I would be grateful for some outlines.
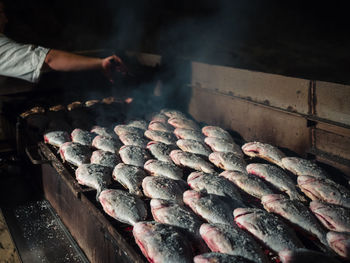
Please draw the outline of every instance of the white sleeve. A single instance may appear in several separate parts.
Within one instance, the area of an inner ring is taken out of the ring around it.
[[[2,34],[0,34],[0,75],[19,78],[32,82],[38,82],[43,64],[46,56],[49,50],[48,48],[26,44],[19,44],[8,38]]]

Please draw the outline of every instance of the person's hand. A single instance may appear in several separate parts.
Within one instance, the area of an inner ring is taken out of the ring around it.
[[[107,57],[102,60],[102,70],[104,74],[109,80],[110,82],[114,83],[114,79],[113,78],[115,74],[115,73],[119,72],[123,74],[124,75],[126,75],[128,71],[127,68],[119,57],[115,55],[114,55]]]

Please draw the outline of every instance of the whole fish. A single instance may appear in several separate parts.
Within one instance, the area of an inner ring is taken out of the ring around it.
[[[227,179],[232,182],[241,189],[250,195],[251,195],[259,199],[261,199],[263,195],[273,194],[274,192],[267,186],[263,180],[258,177],[237,171],[225,171],[219,174],[219,176],[221,176]]]
[[[301,241],[297,237],[294,231],[290,228],[282,221],[278,217],[263,210],[255,208],[238,208],[234,210],[234,219],[237,224],[240,228],[245,229],[262,242],[268,247],[277,253],[283,250],[293,250],[299,248],[303,248]]]
[[[137,166],[143,168],[144,164],[147,160],[151,158],[150,154],[146,151],[146,149],[136,146],[131,146],[125,145],[120,148],[119,153],[120,156],[122,160],[125,164]]]
[[[244,207],[243,200],[240,193],[238,189],[235,185],[225,178],[212,174],[206,174],[202,172],[193,172],[188,176],[187,181],[188,185],[194,190],[199,191],[204,191],[210,194],[213,194],[225,197],[230,199],[232,203],[236,203],[236,207]]]
[[[175,117],[182,118],[187,118],[186,114],[185,114],[182,112],[178,110],[168,109],[163,109],[159,112],[162,114],[163,114],[169,118]]]
[[[114,132],[119,136],[120,136],[125,133],[132,133],[136,134],[141,137],[142,137],[145,131],[142,129],[136,127],[125,125],[116,125],[114,128]]]
[[[195,130],[189,129],[180,128],[176,128],[174,131],[174,133],[178,139],[189,139],[199,141],[199,142],[203,142],[205,137],[201,132]]]
[[[145,203],[137,196],[129,193],[122,190],[112,189],[107,189],[102,191],[99,197],[99,200],[105,212],[110,216],[121,222],[132,225],[134,225],[138,222],[143,221],[147,218],[147,208]]]
[[[193,263],[193,253],[191,249],[191,245],[187,239],[176,227],[156,222],[139,222],[134,225],[133,229],[133,233],[136,243],[142,251],[143,255],[147,258],[149,262],[156,263]]]
[[[144,133],[145,137],[146,137],[151,140],[161,142],[168,145],[175,144],[176,142],[176,138],[174,134],[172,133],[160,131],[146,130]]]
[[[116,134],[115,134],[113,130],[106,127],[98,126],[93,126],[91,130],[89,131],[91,132],[104,137],[109,137],[117,139],[118,138]]]
[[[246,170],[246,163],[243,159],[236,155],[230,152],[214,152],[209,155],[209,160],[218,167],[225,170],[236,171],[245,172]]]
[[[266,143],[256,142],[251,142],[244,144],[242,147],[243,152],[247,155],[251,157],[258,157],[268,161],[281,167],[283,167],[282,160],[285,156],[285,154],[276,147]]]
[[[183,202],[183,194],[187,188],[187,186],[185,182],[181,180],[174,180],[169,178],[158,176],[160,177],[148,176],[143,179],[142,186],[144,195],[150,198],[157,198],[161,199],[168,200],[182,204]]]
[[[201,254],[194,257],[194,263],[241,263],[250,263],[255,262],[239,256],[226,254],[214,252],[210,252],[210,253]]]
[[[44,142],[55,146],[59,147],[63,144],[71,141],[71,139],[67,131],[53,131],[44,134]]]
[[[283,158],[282,159],[282,164],[284,168],[288,170],[294,174],[298,176],[305,175],[314,177],[319,178],[323,178],[327,179],[328,177],[327,173],[320,167],[312,161],[297,157],[285,157]]]
[[[87,186],[97,190],[96,199],[98,200],[100,193],[110,185],[112,181],[112,170],[108,167],[96,164],[81,164],[76,170],[75,172],[76,178],[79,184]]]
[[[300,201],[305,202],[306,200],[304,196],[298,192],[297,188],[295,184],[291,178],[280,168],[273,165],[267,164],[253,163],[246,166],[246,171],[250,174],[252,174],[264,179],[265,180],[270,183],[274,186],[281,191],[286,193],[291,199]]]
[[[196,122],[190,119],[186,118],[177,117],[173,117],[168,120],[168,122],[169,124],[176,128],[181,128],[197,130],[198,130],[199,132],[200,128]]]
[[[143,196],[142,187],[142,182],[143,180],[147,175],[144,170],[136,166],[133,166],[122,163],[119,163],[119,164],[115,166],[112,174],[112,178],[116,181],[118,182],[124,187],[129,190],[130,193],[133,194],[140,196]]]
[[[350,209],[346,208],[336,205],[325,203],[318,201],[311,201],[310,204],[310,209],[319,220],[327,229],[338,232],[350,232]]]
[[[231,203],[226,201],[219,196],[211,194],[207,194],[198,192],[193,190],[188,190],[183,193],[183,199],[184,203],[190,207],[194,212],[210,223],[219,223],[233,225],[233,217],[232,212],[234,208]]]
[[[170,125],[167,123],[155,121],[151,121],[149,125],[148,124],[148,129],[151,130],[167,132],[173,132],[174,128]]]
[[[89,163],[90,161],[91,155],[92,153],[90,148],[86,146],[77,143],[71,142],[66,142],[60,146],[59,151],[61,157],[63,161],[66,161],[76,166],[78,166],[84,163]]]
[[[327,233],[327,240],[330,247],[339,255],[344,258],[349,259],[350,259],[350,233],[346,232],[344,232],[340,233],[331,231]]]
[[[157,113],[155,114],[151,117],[151,121],[161,122],[163,123],[167,123],[167,121],[169,118],[165,115],[161,113]]]
[[[214,137],[206,137],[204,141],[211,148],[213,152],[229,152],[233,153],[238,156],[243,157],[243,153],[240,146],[233,142],[225,139]]]
[[[168,162],[172,163],[172,161],[170,157],[170,152],[176,148],[176,146],[172,145],[168,145],[163,143],[154,141],[150,141],[147,145],[147,147],[146,147],[156,159],[160,160],[158,161]]]
[[[97,106],[100,102],[99,100],[95,99],[91,100],[85,101],[85,103],[84,103],[86,107],[90,107]]]
[[[195,140],[187,139],[181,139],[176,142],[176,143],[178,147],[182,150],[186,152],[188,152],[201,155],[208,157],[212,151],[211,151],[209,147],[203,143]]]
[[[106,137],[99,135],[97,135],[93,140],[91,145],[97,149],[107,151],[113,153],[118,153],[119,150],[122,145],[120,141],[116,139],[110,137]]]
[[[74,129],[71,134],[72,141],[83,145],[90,146],[90,147],[92,146],[92,142],[96,134],[90,132],[85,130],[79,129]]]
[[[256,241],[255,241],[253,237],[235,225],[217,224],[211,224],[203,223],[200,228],[200,234],[210,249],[214,252],[224,253],[232,255],[241,256],[254,262],[268,262],[266,257]]]
[[[283,263],[308,263],[312,262],[325,263],[341,263],[338,261],[333,257],[324,253],[308,249],[300,248],[301,249],[290,250],[286,250],[279,252],[279,257],[282,262]]]
[[[185,152],[180,150],[175,150],[171,151],[170,156],[173,162],[178,165],[184,167],[188,167],[198,171],[202,171],[208,173],[214,173],[215,171],[213,166],[209,163],[200,157],[192,153]]]
[[[220,127],[216,126],[206,126],[202,128],[202,132],[205,136],[210,137],[212,137],[224,139],[231,142],[234,142],[233,139],[229,133],[225,130]]]
[[[338,184],[331,180],[312,177],[310,176],[298,176],[297,181],[300,188],[310,199],[323,201],[325,202],[350,208],[350,191],[346,188]]]
[[[148,140],[143,137],[133,133],[124,133],[119,136],[120,141],[125,145],[129,145],[138,146],[144,148],[147,146]]]
[[[281,216],[287,220],[305,231],[310,234],[318,238],[323,244],[327,246],[326,236],[326,232],[324,228],[320,225],[317,219],[309,209],[304,204],[299,201],[295,200],[291,200],[287,197],[277,194],[270,194],[262,197],[261,201],[265,209],[269,212],[275,213]]]
[[[129,122],[128,122],[127,126],[132,127],[138,128],[143,130],[147,130],[148,123],[144,120],[134,120]]]
[[[97,164],[109,167],[113,169],[117,164],[121,162],[120,158],[116,154],[109,152],[108,152],[101,150],[97,150],[93,152],[91,156],[90,161],[93,164]]]
[[[144,169],[152,175],[157,176],[161,176],[170,178],[176,180],[181,180],[183,176],[183,172],[181,168],[172,163],[159,161],[159,160],[152,159],[147,161],[144,165]]]

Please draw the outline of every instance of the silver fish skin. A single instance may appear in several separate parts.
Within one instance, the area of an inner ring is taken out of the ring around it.
[[[240,146],[233,142],[225,139],[214,137],[206,137],[204,140],[207,145],[211,148],[213,152],[231,152],[238,156],[243,157],[244,155],[242,151]]]
[[[124,188],[128,189],[131,194],[134,194],[139,196],[143,196],[142,187],[142,182],[143,180],[147,175],[144,170],[136,166],[133,166],[122,163],[119,163],[119,164],[115,166],[113,170],[112,177],[115,181],[119,182]]]
[[[151,158],[150,154],[146,151],[146,149],[136,146],[129,146],[125,145],[120,148],[119,153],[120,156],[122,160],[125,164],[137,166],[143,168],[144,164],[147,160]]]
[[[96,198],[97,200],[102,190],[106,189],[111,183],[112,181],[112,175],[111,177],[112,170],[108,167],[96,164],[81,164],[76,170],[75,172],[76,178],[79,184],[87,186],[97,190]]]
[[[113,169],[117,164],[121,162],[120,158],[116,154],[109,152],[108,152],[101,150],[97,150],[93,152],[91,156],[90,161],[93,164],[97,164],[109,167]]]
[[[103,190],[99,196],[99,200],[105,212],[110,216],[121,222],[131,225],[135,225],[137,222],[144,221],[147,217],[147,211],[146,204],[137,196],[129,193],[122,190],[112,189]]]
[[[342,232],[340,233],[338,232],[331,231],[327,233],[327,240],[329,245],[337,254],[346,259],[350,259],[350,233],[348,232]]]
[[[283,168],[282,160],[285,156],[285,154],[276,147],[272,145],[266,143],[256,142],[248,142],[242,146],[242,149],[245,154],[251,157],[258,157],[262,159],[266,160]]]
[[[211,194],[207,194],[198,192],[193,190],[188,190],[183,193],[183,199],[184,203],[190,207],[195,213],[205,220],[210,223],[219,223],[231,225],[234,224],[233,219],[232,213],[233,209],[234,209],[230,203],[225,201],[219,196]]]
[[[45,133],[44,136],[44,142],[55,146],[59,147],[63,144],[71,141],[71,139],[67,131],[52,131],[51,132]]]
[[[192,153],[185,152],[181,150],[175,150],[171,151],[170,156],[172,160],[175,164],[180,166],[183,167],[188,167],[195,170],[200,171],[202,171],[206,173],[214,173],[215,171],[213,165],[206,161],[200,157]]]
[[[158,176],[160,177],[148,176],[143,179],[142,186],[144,195],[150,198],[169,200],[178,203],[183,204],[183,193],[187,190],[187,186],[185,182],[181,180],[174,180],[169,178]]]
[[[202,128],[202,132],[205,136],[209,137],[213,137],[223,139],[231,142],[235,142],[234,141],[231,135],[225,130],[220,127],[216,126],[206,126]]]
[[[116,125],[114,128],[114,132],[119,136],[120,136],[125,133],[132,133],[137,134],[137,135],[142,137],[144,133],[144,130],[136,127],[125,125],[119,124],[121,125]]]
[[[174,133],[178,139],[188,139],[195,140],[201,142],[203,142],[205,138],[205,137],[200,131],[192,130],[193,129],[176,128],[174,131]]]
[[[101,136],[105,137],[109,137],[117,139],[118,138],[116,134],[115,134],[113,130],[106,127],[99,126],[95,126],[89,131],[92,133],[94,133]]]
[[[71,134],[72,141],[83,145],[90,146],[90,147],[92,146],[92,142],[93,140],[96,136],[96,134],[90,132],[85,130],[79,129],[74,129]]]
[[[236,171],[245,172],[246,170],[246,163],[243,159],[236,155],[230,152],[214,152],[209,155],[209,160],[218,167],[225,170]]]
[[[195,140],[187,139],[181,139],[176,142],[176,143],[178,147],[182,150],[186,152],[188,152],[201,155],[208,157],[211,153],[212,152],[208,146],[201,142]]]
[[[242,190],[250,195],[251,195],[259,199],[260,199],[265,195],[274,194],[273,190],[272,190],[265,184],[264,180],[263,180],[258,177],[251,175],[247,174],[246,172],[232,171],[225,171],[219,174],[219,176],[221,176],[227,179],[233,183]]]
[[[315,163],[309,160],[297,157],[284,157],[286,158],[282,158],[282,164],[284,168],[288,170],[294,174],[298,176],[305,175],[314,177],[319,178],[323,178],[327,179],[329,177],[325,171]]]
[[[167,132],[173,132],[174,128],[170,125],[167,123],[155,121],[151,121],[149,125],[148,124],[148,129],[151,130]]]
[[[311,202],[310,203],[310,209],[323,225],[328,229],[332,231],[341,232],[350,232],[350,209],[336,205],[325,203],[316,200]]]
[[[147,144],[149,141],[142,136],[140,136],[136,134],[132,133],[124,133],[119,136],[120,141],[125,145],[129,145],[138,146],[144,148],[148,145]]]
[[[193,263],[193,254],[190,243],[187,239],[176,227],[156,222],[139,222],[134,225],[133,229],[133,233],[136,243],[142,251],[143,255],[147,258],[149,262],[158,263]]]
[[[201,172],[193,172],[188,176],[187,181],[188,185],[194,190],[201,192],[203,191],[208,193],[217,195],[225,197],[230,199],[234,203],[236,203],[237,207],[245,207],[243,200],[239,191],[237,187],[231,182],[224,177],[220,177],[215,174],[208,174]]]
[[[246,170],[248,173],[262,178],[274,186],[281,191],[286,193],[290,198],[294,200],[298,200],[304,202],[307,200],[303,195],[299,193],[297,188],[294,182],[289,175],[285,173],[282,169],[273,165],[267,164],[253,163],[246,166]]]
[[[318,238],[323,245],[327,246],[326,236],[326,232],[324,228],[320,225],[317,219],[311,211],[304,204],[299,201],[295,200],[291,200],[287,197],[282,195],[276,194],[270,194],[262,197],[261,201],[265,209],[269,212],[277,214],[281,216],[308,233]]]
[[[178,110],[168,109],[163,109],[159,112],[162,114],[168,117],[168,118],[172,118],[174,117],[186,119],[187,118],[186,114],[185,114],[182,112]]]
[[[298,176],[297,181],[301,191],[305,193],[310,199],[323,201],[327,203],[338,205],[345,207],[350,208],[350,191],[346,188],[338,184],[331,180],[312,177],[310,176]]]
[[[129,122],[128,122],[127,126],[132,127],[138,128],[143,130],[147,130],[148,123],[144,120],[133,120]]]
[[[172,145],[168,145],[163,143],[154,141],[150,141],[147,145],[146,147],[156,159],[160,161],[172,163],[172,161],[170,157],[170,152],[175,149],[176,149],[176,146]]]
[[[333,257],[324,253],[308,249],[300,248],[301,249],[289,250],[285,250],[278,253],[279,257],[282,262],[283,263],[308,263],[312,262],[325,263],[341,263]]]
[[[283,250],[293,250],[299,248],[303,248],[301,241],[297,237],[294,231],[290,228],[282,221],[278,217],[263,210],[255,208],[238,208],[234,210],[234,219],[238,226],[243,229],[248,231],[254,236],[261,241],[268,247],[277,253]]]
[[[176,180],[181,180],[183,176],[183,172],[181,168],[172,163],[159,161],[159,160],[152,159],[147,161],[144,165],[144,169],[149,173],[152,175],[157,176],[161,176]]]
[[[241,256],[254,262],[261,263],[267,263],[268,261],[265,255],[261,249],[258,244],[251,235],[242,230],[236,225],[216,224],[211,224],[203,223],[200,228],[200,234],[210,249],[214,252],[224,253],[232,255]]]
[[[84,163],[89,163],[90,161],[91,155],[92,153],[90,148],[86,146],[77,143],[71,142],[66,142],[60,146],[59,151],[61,157],[63,161],[66,161],[76,166],[78,166]]]
[[[243,257],[235,255],[232,255],[214,252],[209,252],[211,253],[206,253],[195,256],[193,260],[194,260],[194,263],[233,263],[231,262],[238,263],[250,263],[254,262]]]
[[[160,131],[147,130],[144,132],[144,136],[153,141],[156,141],[161,142],[168,145],[176,144],[176,138],[174,134],[172,133]]]
[[[91,145],[97,149],[107,151],[113,153],[118,153],[119,150],[122,145],[120,141],[116,139],[110,137],[106,137],[99,135],[97,135],[93,140]]]
[[[200,128],[199,125],[194,121],[190,119],[186,118],[173,117],[168,120],[168,123],[174,127],[175,128],[183,128],[187,129],[198,130],[199,132]]]

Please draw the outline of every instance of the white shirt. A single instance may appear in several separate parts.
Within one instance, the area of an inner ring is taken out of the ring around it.
[[[49,49],[40,46],[36,46],[28,44],[20,44],[8,38],[4,35],[0,33],[0,75],[19,78],[32,82],[38,82],[40,75],[42,67]]]

